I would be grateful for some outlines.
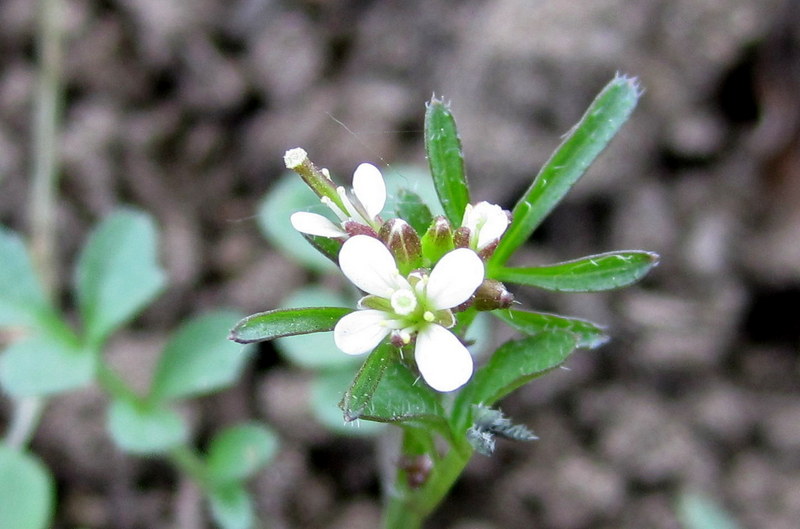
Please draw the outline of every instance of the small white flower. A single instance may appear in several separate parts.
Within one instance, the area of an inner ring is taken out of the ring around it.
[[[347,222],[354,222],[370,227],[377,232],[380,228],[380,220],[379,215],[386,202],[386,187],[380,170],[372,164],[362,163],[354,170],[352,190],[349,194],[342,185],[337,188],[337,193],[341,201],[343,208],[328,197],[324,197],[320,200],[332,210],[342,224],[338,225],[321,215],[307,212],[298,212],[293,214],[290,219],[294,228],[303,233],[327,237],[344,237],[348,235],[344,227]]]
[[[470,236],[469,247],[477,251],[482,250],[492,243],[500,238],[508,227],[509,221],[508,215],[500,206],[483,201],[475,205],[467,204],[461,226],[470,229]]]
[[[474,251],[464,248],[454,250],[442,257],[429,274],[414,272],[407,277],[401,275],[390,252],[383,243],[373,237],[357,235],[344,242],[339,254],[339,263],[345,276],[368,295],[359,301],[359,310],[342,317],[334,328],[334,340],[338,348],[348,354],[357,355],[369,352],[391,334],[392,339],[406,345],[416,333],[415,357],[418,368],[426,383],[436,390],[444,392],[455,390],[467,382],[474,370],[470,353],[457,337],[446,329],[454,325],[455,319],[450,309],[467,301],[484,279],[484,267],[482,261]]]

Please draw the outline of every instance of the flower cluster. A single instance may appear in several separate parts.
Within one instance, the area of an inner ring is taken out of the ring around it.
[[[340,221],[338,225],[322,215],[306,212],[296,212],[290,217],[294,229],[309,235],[345,239],[338,256],[339,266],[346,277],[365,294],[358,303],[358,310],[340,318],[334,329],[335,345],[346,354],[357,355],[369,353],[387,338],[399,348],[413,344],[413,360],[421,376],[430,387],[441,392],[453,391],[466,383],[473,373],[473,362],[470,353],[458,337],[449,330],[456,324],[454,310],[470,302],[484,308],[487,302],[476,302],[476,293],[491,289],[494,296],[498,288],[485,277],[483,261],[490,255],[509,224],[509,214],[498,206],[485,202],[467,206],[460,226],[453,230],[445,217],[437,217],[422,238],[402,219],[390,219],[385,222],[379,216],[386,204],[386,186],[379,170],[371,164],[363,163],[354,171],[352,190],[334,187],[326,170],[314,168],[300,148],[287,152],[287,166],[299,172]],[[502,288],[497,295],[507,307],[513,298]]]

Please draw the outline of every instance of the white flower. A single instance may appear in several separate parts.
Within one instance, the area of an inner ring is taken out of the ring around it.
[[[337,188],[337,193],[341,201],[342,207],[328,197],[324,197],[320,200],[332,210],[340,221],[340,226],[321,215],[307,212],[298,212],[293,214],[290,219],[294,228],[303,233],[327,237],[344,237],[348,235],[344,228],[347,222],[354,222],[370,227],[377,232],[380,228],[380,220],[378,216],[386,203],[386,187],[380,170],[372,164],[362,163],[354,170],[352,190],[349,194],[342,185]]]
[[[466,383],[472,375],[473,363],[469,352],[456,336],[446,329],[454,325],[455,319],[450,309],[467,301],[484,279],[484,265],[474,251],[464,248],[454,250],[442,257],[429,274],[413,272],[406,278],[399,273],[394,259],[387,247],[377,239],[363,235],[356,235],[345,242],[339,253],[339,263],[345,276],[368,295],[359,301],[359,310],[342,317],[334,328],[334,339],[337,347],[347,354],[357,355],[369,352],[391,334],[392,340],[399,344],[408,344],[416,333],[415,358],[418,369],[427,384],[436,390],[445,392],[454,390]]]
[[[467,204],[461,226],[470,229],[470,236],[469,247],[477,251],[482,250],[500,238],[508,227],[509,221],[508,215],[500,206],[483,201],[475,205]]]

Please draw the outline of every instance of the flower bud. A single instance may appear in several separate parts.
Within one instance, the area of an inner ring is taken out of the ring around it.
[[[469,248],[470,244],[471,232],[469,228],[463,226],[456,229],[453,236],[453,240],[455,248]]]
[[[428,229],[422,238],[422,251],[426,260],[431,263],[435,263],[448,252],[454,249],[452,228],[446,217],[442,216],[437,216],[433,221]]]
[[[387,220],[382,226],[379,233],[379,237],[393,254],[399,270],[401,274],[405,276],[412,270],[418,268],[422,265],[422,259],[421,242],[417,233],[410,224],[403,220],[398,218]]]
[[[510,307],[514,300],[513,294],[507,290],[504,284],[494,279],[485,279],[476,291],[473,297],[473,306],[480,311],[486,311]]]

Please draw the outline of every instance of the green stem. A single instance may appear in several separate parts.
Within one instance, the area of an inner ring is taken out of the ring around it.
[[[181,471],[187,475],[202,489],[208,490],[209,486],[209,481],[205,465],[201,457],[188,445],[180,445],[169,452],[170,459]]]
[[[137,394],[120,375],[119,375],[107,364],[101,358],[98,363],[97,372],[97,380],[101,387],[115,399],[122,399],[138,401],[142,401],[142,397]]]
[[[472,450],[468,443],[464,442],[452,446],[446,455],[435,463],[434,467],[424,485],[416,489],[411,489],[398,478],[395,484],[396,489],[389,499],[389,503],[386,507],[383,524],[384,529],[416,529],[421,528],[424,521],[438,506],[450,490],[471,458]]]

